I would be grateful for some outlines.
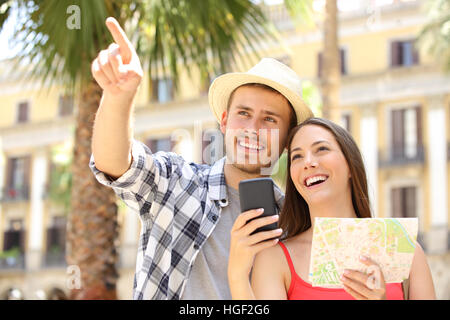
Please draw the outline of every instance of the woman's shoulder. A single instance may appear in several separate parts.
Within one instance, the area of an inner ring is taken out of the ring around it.
[[[266,262],[267,261],[272,261],[272,263],[275,258],[276,260],[274,261],[279,261],[279,258],[283,257],[284,255],[279,241],[276,245],[273,246],[263,250],[259,252],[256,256],[258,260]]]

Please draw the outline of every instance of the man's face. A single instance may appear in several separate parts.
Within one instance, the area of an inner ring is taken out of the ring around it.
[[[280,94],[260,87],[248,86],[241,86],[234,92],[229,109],[222,114],[221,125],[221,130],[225,137],[225,143],[227,156],[227,160],[236,167],[245,172],[253,174],[262,174],[262,168],[269,168],[275,164],[283,150],[286,143],[292,110],[286,98]]]

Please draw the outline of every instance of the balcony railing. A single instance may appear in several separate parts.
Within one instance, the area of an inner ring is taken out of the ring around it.
[[[450,140],[447,144],[447,160],[449,160],[450,162]]]
[[[45,257],[43,262],[43,266],[44,268],[51,267],[64,267],[68,264],[66,262],[65,251],[61,251],[57,250],[59,251],[49,251],[45,253]]]
[[[30,199],[30,194],[29,190],[30,190],[29,186],[24,186],[17,188],[13,187],[9,187],[3,188],[3,189],[0,196],[0,201],[3,202],[8,202],[25,201]]]
[[[415,152],[411,154],[405,153],[405,146],[392,146],[390,150],[383,152],[384,151],[379,152],[379,166],[382,167],[399,166],[413,164],[423,164],[425,161],[425,149],[423,145],[417,145],[414,149]]]

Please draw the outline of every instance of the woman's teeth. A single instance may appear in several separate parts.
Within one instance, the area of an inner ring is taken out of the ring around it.
[[[327,178],[327,176],[316,176],[306,179],[305,184],[308,187],[317,182],[322,182],[326,180]]]

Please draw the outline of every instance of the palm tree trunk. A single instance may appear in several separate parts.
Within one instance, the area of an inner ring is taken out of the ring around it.
[[[339,95],[340,79],[340,54],[338,40],[338,17],[337,0],[326,0],[324,28],[324,39],[323,62],[323,66],[321,80],[322,93],[323,111],[323,116],[335,122],[340,123]]]
[[[111,189],[103,186],[97,182],[88,165],[90,160],[92,131],[94,119],[101,98],[102,90],[93,79],[89,84],[82,88],[80,102],[76,119],[76,128],[74,144],[72,200],[72,210],[69,215],[67,234],[67,264],[78,266],[81,273],[81,287],[71,290],[71,299],[117,299],[116,286],[118,275],[116,264],[117,259],[116,242],[118,238],[117,208],[115,194]]]

